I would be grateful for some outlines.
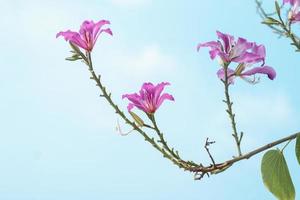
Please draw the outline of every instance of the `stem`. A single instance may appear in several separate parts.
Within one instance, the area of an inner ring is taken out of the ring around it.
[[[225,79],[223,82],[225,87],[225,98],[227,99],[223,101],[227,104],[227,109],[226,111],[228,114],[231,121],[231,125],[232,125],[233,132],[232,136],[234,137],[238,152],[239,157],[240,156],[242,155],[241,148],[240,146],[243,134],[239,135],[237,131],[236,123],[235,118],[235,114],[233,113],[233,109],[232,107],[233,103],[231,100],[229,93],[229,86],[230,86],[228,74],[228,69],[229,63],[226,63],[225,65],[224,63]]]
[[[163,146],[164,149],[168,152],[176,159],[177,159],[181,160],[179,156],[178,151],[174,152],[174,148],[170,149],[170,148],[167,144],[166,140],[164,138],[163,134],[158,127],[156,122],[154,114],[148,114],[149,119],[152,121],[154,128],[155,132],[156,132],[160,139],[160,140],[157,141],[160,142]]]

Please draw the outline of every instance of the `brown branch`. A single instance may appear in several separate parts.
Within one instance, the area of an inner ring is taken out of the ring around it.
[[[290,141],[296,139],[299,134],[300,136],[300,132],[299,132],[286,137],[285,137],[270,143],[260,147],[241,156],[226,161],[222,163],[217,164],[214,166],[205,167],[205,166],[198,168],[191,168],[190,171],[199,172],[209,172],[213,174],[216,173],[223,171],[225,169],[226,169],[231,166],[235,163],[245,159],[249,159],[253,156],[258,154],[273,147],[283,143],[287,141]]]

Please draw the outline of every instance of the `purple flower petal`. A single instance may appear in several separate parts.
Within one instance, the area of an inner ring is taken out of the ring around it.
[[[219,31],[215,32],[217,33],[218,38],[222,40],[223,42],[223,46],[225,53],[229,53],[234,43],[234,37],[228,34],[225,34]]]
[[[56,38],[61,37],[59,36],[63,36],[66,41],[69,41],[75,45],[80,47],[84,49],[87,49],[88,47],[85,41],[81,39],[81,37],[79,33],[68,30],[68,31],[63,32],[59,32],[56,36]]]
[[[156,107],[157,106],[158,109],[163,102],[164,101],[166,100],[175,101],[174,97],[171,95],[167,93],[163,93],[165,94],[161,95],[160,99],[159,97]]]
[[[197,49],[198,52],[200,49],[200,48],[205,47],[210,47],[211,50],[209,52],[211,60],[212,59],[213,59],[221,52],[221,48],[222,48],[220,43],[215,41],[210,41],[212,42],[202,43],[198,44]]]
[[[230,84],[234,84],[235,75],[234,77],[234,75],[235,71],[229,68],[227,70],[227,76],[229,77],[228,82]],[[224,81],[225,81],[225,71],[222,67],[222,69],[219,69],[217,73],[218,78]]]
[[[271,67],[267,66],[264,66],[260,67],[256,67],[244,72],[239,75],[244,76],[251,76],[257,74],[266,74],[270,80],[274,80],[276,76],[276,71]]]

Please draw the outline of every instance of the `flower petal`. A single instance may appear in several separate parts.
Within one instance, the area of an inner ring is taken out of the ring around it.
[[[110,24],[110,21],[106,20],[102,20],[98,21],[95,25],[94,23],[93,32],[93,37],[96,38],[97,38],[97,36],[102,27],[103,26],[107,24]]]
[[[218,38],[222,40],[223,42],[223,46],[225,53],[229,53],[234,43],[234,37],[228,34],[225,34],[219,31],[217,31],[217,34]]]
[[[154,97],[153,97],[155,102],[158,103],[160,95],[161,95],[161,93],[163,90],[165,86],[170,85],[170,83],[168,82],[163,82],[159,84],[158,84],[155,86]]]
[[[266,74],[270,80],[274,80],[276,76],[276,71],[271,67],[267,66],[264,66],[260,67],[256,67],[242,73],[241,72],[241,76],[249,76],[257,74]]]
[[[175,101],[174,97],[171,95],[167,93],[164,93],[159,99],[156,106],[158,110],[159,106],[160,107],[164,100],[168,100]]]
[[[229,84],[234,84],[235,75],[234,77],[234,75],[235,71],[229,68],[227,70],[227,74],[229,78],[228,80]],[[222,69],[219,69],[217,73],[218,78],[224,81],[225,81],[225,71],[222,67]]]
[[[65,40],[71,42],[76,45],[84,49],[87,49],[88,48],[86,43],[85,41],[81,39],[81,37],[79,33],[68,30],[69,31],[61,32],[57,33],[56,38],[61,37],[59,36],[63,36]]]

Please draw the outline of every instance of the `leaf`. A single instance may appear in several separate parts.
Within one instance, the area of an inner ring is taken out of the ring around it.
[[[283,154],[280,150],[271,150],[267,152],[266,152],[263,157],[262,159],[261,170],[263,181],[268,190],[280,200],[295,200],[295,190],[289,171],[288,167]]]
[[[74,53],[71,57],[67,57],[66,60],[70,61],[74,61],[82,59],[79,55],[75,54]]]
[[[278,1],[275,1],[275,5],[277,14],[279,16],[281,16],[281,10],[280,12],[281,9],[279,5]]]
[[[300,134],[298,134],[296,141],[295,151],[298,162],[300,165]]]
[[[75,45],[71,42],[69,42],[70,45],[73,50],[77,53],[81,52],[80,51],[80,49],[78,48],[79,47]]]

